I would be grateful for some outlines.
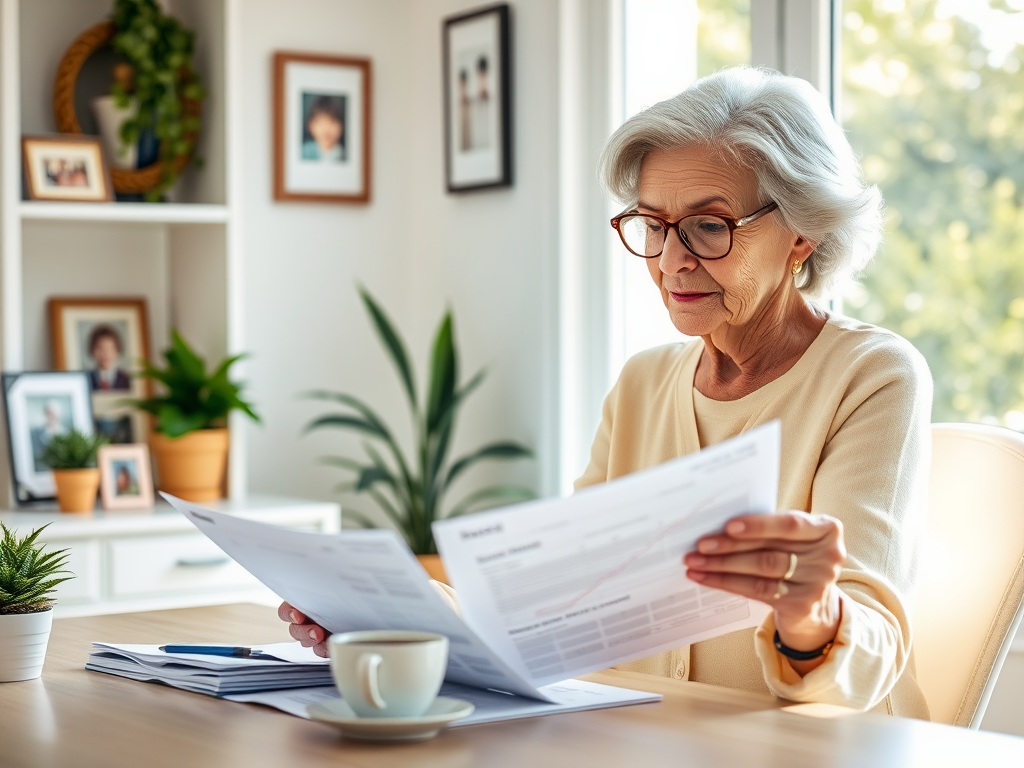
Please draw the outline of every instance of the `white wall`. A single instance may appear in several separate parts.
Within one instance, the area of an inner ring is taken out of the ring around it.
[[[300,437],[301,427],[323,407],[297,398],[300,393],[311,388],[345,389],[373,400],[397,401],[399,393],[372,337],[356,294],[356,281],[366,284],[405,326],[412,316],[406,290],[407,257],[403,229],[392,222],[408,209],[409,111],[406,107],[411,95],[409,3],[405,0],[384,0],[370,3],[357,0],[246,0],[243,7],[240,40],[242,126],[244,130],[242,221],[245,286],[245,347],[253,353],[246,370],[250,393],[265,424],[248,428],[249,484],[251,491],[333,499],[331,488],[340,478],[314,463],[318,455],[341,445],[340,436]],[[373,202],[368,205],[351,205],[273,202],[272,184],[272,56],[277,49],[370,57],[373,68]]]
[[[513,187],[452,195],[445,192],[442,116],[441,19],[481,4],[462,0],[417,0],[412,4],[414,33],[412,52],[415,74],[412,106],[419,126],[411,137],[411,206],[413,238],[409,244],[408,275],[413,314],[417,321],[416,347],[423,348],[447,305],[453,309],[465,377],[486,366],[488,378],[463,412],[456,448],[465,450],[492,439],[514,438],[536,449],[536,460],[482,466],[471,484],[501,475],[546,491],[554,488],[557,327],[554,307],[557,288],[558,134],[558,4],[549,0],[518,0],[512,8]]]
[[[329,498],[341,474],[314,463],[323,452],[358,452],[358,442],[336,431],[300,438],[300,427],[325,407],[295,398],[304,389],[323,387],[353,392],[374,404],[397,430],[406,426],[406,410],[396,379],[365,318],[354,287],[357,280],[370,287],[405,331],[423,385],[429,339],[446,305],[454,310],[465,375],[486,365],[489,378],[465,409],[456,448],[466,449],[486,440],[514,437],[540,450],[539,461],[500,465],[467,478],[474,485],[498,472],[537,488],[553,468],[554,294],[557,186],[557,2],[521,0],[513,5],[515,182],[513,188],[453,196],[445,193],[442,143],[441,18],[479,3],[432,0],[294,0],[286,5],[270,0],[245,0],[241,34],[242,92],[245,168],[242,210],[245,262],[245,346],[254,353],[246,373],[265,424],[249,431],[249,482],[252,491]],[[271,56],[275,49],[369,56],[373,63],[373,202],[363,206],[273,202],[270,153]]]

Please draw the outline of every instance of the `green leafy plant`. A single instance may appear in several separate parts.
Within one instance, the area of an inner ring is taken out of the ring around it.
[[[197,111],[186,109],[186,99],[197,103],[206,95],[193,66],[194,33],[184,28],[177,19],[165,14],[155,0],[116,0],[112,16],[117,31],[112,41],[113,48],[133,69],[132,92],[123,80],[116,81],[110,89],[119,107],[127,108],[133,98],[138,104],[134,116],[124,122],[121,129],[121,140],[128,146],[134,146],[144,131],[150,130],[160,143],[160,160],[163,172],[161,183],[145,195],[148,200],[157,201],[176,180],[179,173],[177,161],[192,154],[202,122]]]
[[[533,498],[533,492],[514,485],[497,485],[473,491],[442,513],[444,498],[456,480],[475,463],[489,459],[513,459],[533,456],[531,450],[512,441],[495,441],[451,462],[448,457],[457,414],[469,395],[479,386],[485,376],[482,370],[464,384],[459,383],[457,351],[451,312],[445,314],[435,334],[426,401],[419,403],[414,373],[404,342],[381,307],[365,290],[360,289],[361,298],[386,352],[396,368],[409,405],[415,446],[413,456],[407,458],[384,421],[366,404],[352,395],[326,391],[308,392],[310,398],[336,402],[346,407],[346,412],[328,414],[312,420],[305,431],[328,427],[350,430],[371,438],[362,444],[367,460],[361,461],[346,457],[324,457],[323,462],[354,473],[356,478],[339,486],[338,490],[366,493],[398,528],[415,554],[433,554],[437,552],[430,524],[441,517],[456,516],[502,503]],[[362,513],[345,511],[347,516],[365,527],[377,527]]]
[[[74,575],[56,577],[61,573],[70,573],[66,568],[69,549],[64,549],[43,553],[44,545],[36,546],[36,541],[47,525],[43,526],[25,537],[19,538],[4,523],[0,522],[2,533],[0,540],[0,614],[20,614],[41,612],[50,609],[54,602],[52,595],[59,584],[74,577]]]
[[[239,409],[255,422],[261,422],[251,404],[241,399],[242,385],[231,381],[228,375],[230,367],[246,355],[240,354],[223,359],[212,373],[208,373],[206,363],[175,330],[172,334],[172,346],[162,353],[167,363],[165,368],[159,368],[146,361],[140,375],[159,382],[164,390],[159,396],[129,401],[136,407],[156,417],[156,431],[174,439],[199,429],[219,428],[226,425],[228,413]]]
[[[97,467],[97,453],[99,448],[108,442],[106,438],[98,435],[89,435],[74,429],[65,433],[53,435],[46,445],[40,457],[43,462],[53,470],[70,470],[92,468]]]

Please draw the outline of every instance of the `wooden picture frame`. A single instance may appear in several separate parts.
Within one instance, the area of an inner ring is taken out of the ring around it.
[[[128,444],[124,445],[107,445],[100,448],[97,461],[100,472],[100,492],[103,508],[107,510],[127,510],[152,508],[154,503],[154,490],[148,446],[144,444]]]
[[[109,202],[114,200],[110,170],[105,151],[99,137],[74,134],[62,135],[35,136],[27,135],[22,137],[22,161],[26,190],[30,200],[76,202]]]
[[[146,415],[126,403],[127,399],[147,398],[152,392],[151,383],[138,375],[142,362],[151,359],[146,299],[133,297],[52,297],[48,302],[53,367],[57,370],[80,370],[88,375],[96,431],[116,444],[141,442],[147,438],[150,424]]]
[[[372,73],[370,59],[280,51],[274,54],[273,132],[274,136],[274,199],[280,201],[367,203],[371,198],[372,123]]]
[[[95,432],[91,410],[89,380],[84,372],[50,372],[3,373],[2,379],[8,443],[15,500],[20,504],[56,499],[56,488],[52,471],[40,459],[50,437],[75,429],[91,436]]]
[[[510,42],[510,10],[508,4],[500,4],[445,19],[443,29],[444,130],[447,190],[453,193],[512,186],[512,116]]]

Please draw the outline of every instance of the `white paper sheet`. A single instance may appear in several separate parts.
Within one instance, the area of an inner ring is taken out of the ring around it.
[[[546,701],[547,697],[478,638],[432,587],[428,577],[396,532],[387,530],[347,531],[340,535],[286,529],[208,510],[162,493],[165,498],[229,555],[271,590],[331,632],[385,629],[427,631],[448,636],[450,644],[447,680],[485,688],[494,688]]]
[[[475,710],[472,714],[451,724],[454,727],[553,714],[660,701],[662,695],[576,680],[568,680],[558,684],[547,686],[542,690],[552,701],[543,702],[445,682],[439,695],[462,699],[474,704]],[[263,704],[299,717],[308,718],[307,707],[311,704],[339,699],[340,695],[335,687],[325,687],[259,692],[222,697],[233,701]]]
[[[721,530],[728,519],[743,513],[770,514],[776,508],[780,444],[780,423],[773,422],[727,442],[578,493],[569,498],[538,501],[437,522],[432,530],[466,621],[488,645],[539,686],[759,624],[769,609],[764,604],[701,587],[686,579],[682,558],[701,536]]]

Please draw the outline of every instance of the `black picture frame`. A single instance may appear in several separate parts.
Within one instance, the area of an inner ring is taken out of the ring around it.
[[[88,374],[83,371],[46,371],[41,372],[7,373],[2,374],[3,401],[14,497],[19,505],[56,499],[56,490],[52,471],[39,463],[38,455],[45,442],[47,434],[55,434],[72,428],[89,435],[95,434],[91,403],[91,388]]]
[[[444,106],[445,173],[448,193],[457,193],[513,186],[512,96],[510,10],[509,4],[497,4],[444,19],[442,27]]]

